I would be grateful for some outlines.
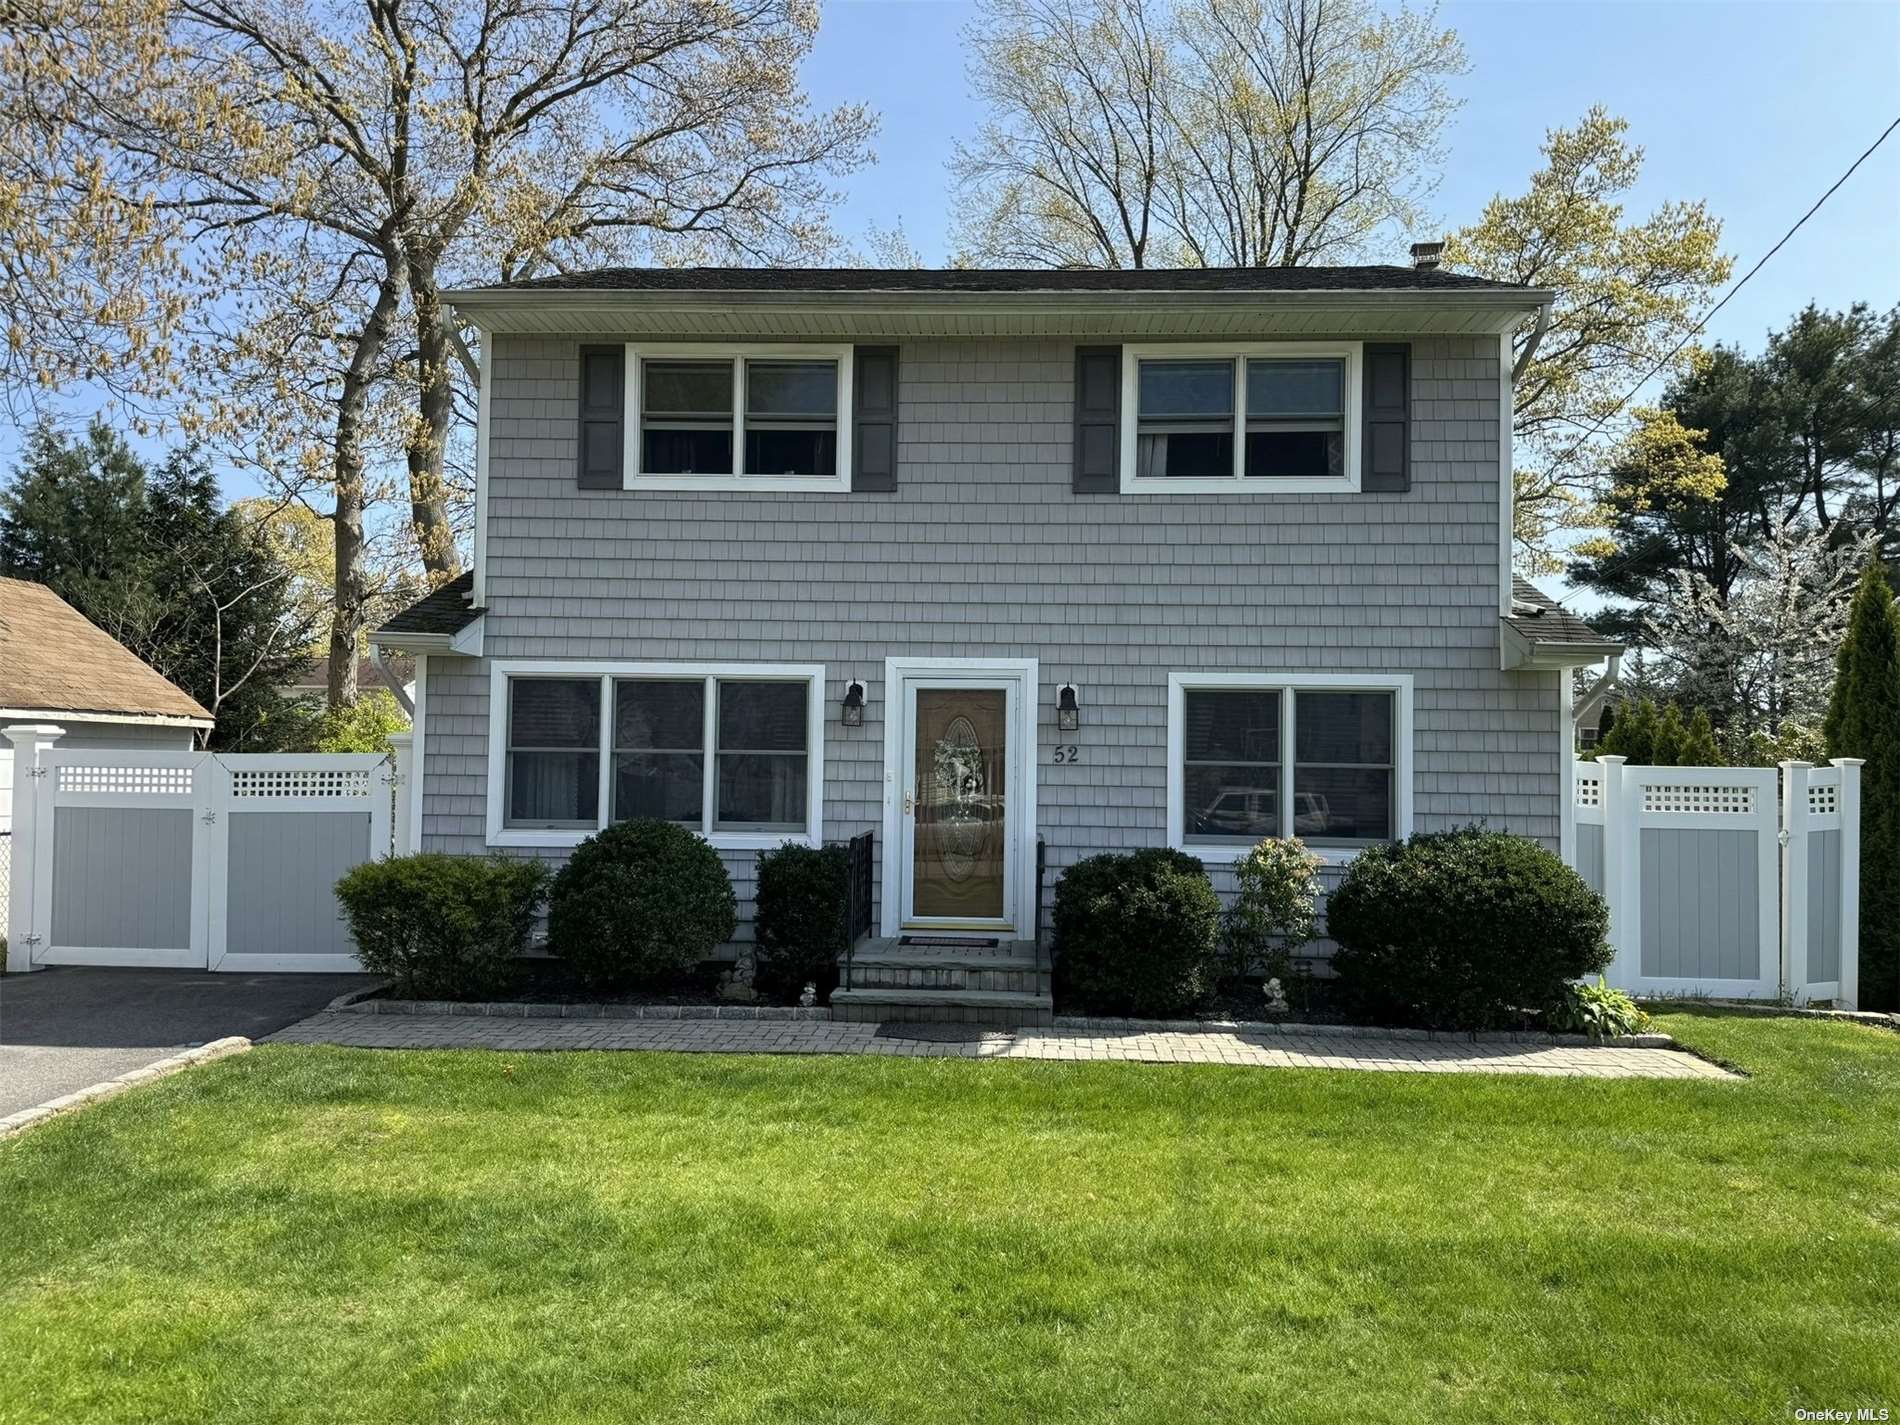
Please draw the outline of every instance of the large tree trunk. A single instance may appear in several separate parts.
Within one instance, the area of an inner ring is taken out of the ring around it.
[[[423,563],[435,583],[458,575],[460,564],[447,511],[447,496],[444,472],[445,444],[453,418],[452,363],[456,362],[431,259],[412,259],[409,266],[409,286],[417,321],[419,410],[407,450],[412,524]]]
[[[329,650],[327,701],[332,710],[355,702],[358,694],[356,675],[358,641],[364,629],[366,599],[360,565],[364,544],[364,516],[367,499],[367,484],[362,443],[362,424],[378,359],[387,343],[405,279],[400,258],[390,262],[345,373],[339,402],[334,453],[335,512],[334,517],[335,562],[334,603]]]

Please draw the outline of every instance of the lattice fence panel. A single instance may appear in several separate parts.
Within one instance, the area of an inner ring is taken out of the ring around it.
[[[58,788],[61,792],[128,794],[192,795],[195,769],[188,767],[156,767],[68,764],[57,767]]]
[[[1755,788],[1747,785],[1718,785],[1655,783],[1643,783],[1642,788],[1642,809],[1649,813],[1681,813],[1750,816],[1757,810]]]
[[[372,789],[372,775],[369,769],[306,769],[280,770],[241,770],[232,772],[232,797],[240,799],[317,799],[330,800],[368,798]]]

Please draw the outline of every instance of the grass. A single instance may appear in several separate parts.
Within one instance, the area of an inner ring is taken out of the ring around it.
[[[263,1049],[70,1116],[0,1148],[0,1420],[11,1421],[1452,1421],[1781,1421],[1797,1407],[1900,1406],[1900,1036],[1842,1023],[1742,1018],[1705,1011],[1665,1015],[1664,1027],[1752,1074],[1746,1082],[1604,1081],[1083,1064]]]

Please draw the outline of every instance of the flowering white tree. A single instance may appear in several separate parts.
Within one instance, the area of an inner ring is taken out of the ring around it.
[[[1775,526],[1769,538],[1737,550],[1743,566],[1725,601],[1706,577],[1691,571],[1679,572],[1658,616],[1649,620],[1650,639],[1678,697],[1725,714],[1731,733],[1778,735],[1784,723],[1813,724],[1825,710],[1857,577],[1872,540],[1847,543],[1789,517]]]

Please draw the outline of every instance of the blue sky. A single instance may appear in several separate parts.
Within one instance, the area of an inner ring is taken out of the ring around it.
[[[1724,224],[1724,244],[1744,273],[1900,111],[1900,4],[1768,3],[1587,4],[1496,0],[1443,5],[1439,14],[1466,42],[1472,70],[1459,84],[1465,103],[1450,133],[1446,168],[1429,236],[1472,219],[1491,195],[1523,189],[1547,127],[1572,123],[1596,102],[1631,120],[1631,137],[1648,151],[1643,180],[1628,202],[1633,213],[1672,198],[1703,198]],[[837,228],[848,237],[899,222],[927,261],[946,262],[951,213],[946,166],[955,139],[974,130],[981,114],[969,96],[960,34],[974,7],[945,0],[825,0],[820,37],[805,73],[815,105],[865,100],[883,116],[877,164],[849,178]],[[1900,137],[1898,132],[1712,323],[1711,337],[1758,350],[1765,335],[1810,300],[1835,308],[1863,299],[1885,308],[1900,300]],[[19,447],[15,432],[0,429],[0,471],[10,467]],[[249,494],[248,481],[232,480],[227,494]],[[1388,259],[1405,261],[1403,236]]]
[[[1583,4],[1496,0],[1442,5],[1440,18],[1462,35],[1471,61],[1436,208],[1443,228],[1468,222],[1494,193],[1520,191],[1538,162],[1538,145],[1547,128],[1572,123],[1597,102],[1630,120],[1632,138],[1648,152],[1643,180],[1629,202],[1636,213],[1670,198],[1704,198],[1724,224],[1725,245],[1743,273],[1900,112],[1900,4]],[[807,69],[808,89],[817,104],[865,99],[883,114],[878,166],[853,177],[838,226],[849,235],[899,219],[926,261],[946,261],[950,206],[945,165],[956,138],[973,130],[981,114],[969,97],[960,34],[974,7],[945,0],[826,0],[819,42]],[[1895,135],[1714,321],[1712,336],[1752,348],[1809,300],[1840,307],[1860,298],[1887,307],[1900,299],[1900,134]]]

